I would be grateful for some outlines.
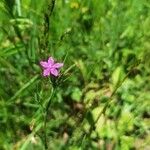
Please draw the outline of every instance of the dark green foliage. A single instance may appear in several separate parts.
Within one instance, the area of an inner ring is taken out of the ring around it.
[[[149,133],[150,121],[150,91],[150,58],[150,45],[149,41],[150,37],[150,5],[148,0],[62,0],[24,0],[1,0],[0,5],[0,103],[0,149],[9,150],[13,149],[22,150],[34,149],[41,150],[45,148],[57,150],[91,150],[97,149],[108,150],[126,150],[135,149],[140,150],[149,149],[150,137]],[[62,69],[58,78],[52,77],[44,78],[39,64],[40,60],[46,59],[50,56],[54,57],[59,62],[64,62],[64,66]]]

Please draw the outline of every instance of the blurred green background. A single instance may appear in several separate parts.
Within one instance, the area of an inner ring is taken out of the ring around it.
[[[150,55],[150,0],[44,0],[0,0],[0,108],[0,150],[44,150],[43,134],[45,129],[46,130],[48,149],[55,150],[92,150],[96,149],[105,150],[150,150]],[[48,112],[47,124],[47,128],[43,129],[43,108],[50,97],[52,90],[52,85],[49,78],[42,77],[42,71],[39,64],[40,60],[46,59],[51,55],[59,62],[64,62],[61,79],[51,79],[55,86],[56,91],[51,101],[51,105]]]

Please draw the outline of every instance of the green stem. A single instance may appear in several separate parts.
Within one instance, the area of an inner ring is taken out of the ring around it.
[[[95,126],[100,118],[102,114],[105,114],[106,110],[111,102],[112,102],[113,98],[113,97],[116,93],[118,89],[119,89],[130,74],[133,70],[134,68],[133,66],[132,68],[126,75],[120,83],[121,84],[118,84],[110,96],[109,100],[110,98],[110,100],[105,103],[107,104],[103,107],[102,111],[98,114],[98,116],[94,122],[93,126],[90,126],[89,133],[86,133],[88,134],[84,136],[88,136],[90,139],[90,136],[93,130],[95,130]]]
[[[52,98],[55,92],[55,90],[52,86],[52,89],[50,97],[48,100],[45,110],[44,121],[44,145],[45,149],[48,149],[47,138],[47,130],[46,132],[47,126],[47,121],[49,106],[50,108]]]
[[[23,15],[21,13],[21,7],[20,0],[16,0],[16,3],[18,16],[19,16]]]
[[[98,116],[95,121],[93,125],[90,127],[89,132],[90,133],[87,133],[86,137],[88,135],[90,138],[90,136],[92,132],[95,128],[95,126],[100,118],[102,114],[105,114],[106,110],[108,107],[110,103],[113,99],[113,97],[116,93],[117,91],[122,85],[127,78],[131,73],[136,66],[138,66],[138,64],[135,64],[135,65],[131,67],[131,68],[124,78],[123,79],[116,87],[110,96],[109,100],[110,98],[109,102],[108,100],[105,106],[103,108],[101,112],[99,112]]]

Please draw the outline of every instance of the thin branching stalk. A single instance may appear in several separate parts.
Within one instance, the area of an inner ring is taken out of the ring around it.
[[[45,149],[48,149],[47,136],[47,119],[49,111],[49,110],[53,96],[54,96],[55,90],[53,86],[52,85],[51,94],[46,105],[45,109],[44,122],[44,127],[43,125],[44,133],[44,145]]]
[[[45,12],[44,13],[44,21],[43,25],[44,29],[43,30],[43,34],[41,38],[40,39],[40,45],[39,45],[41,49],[41,50],[45,51],[48,50],[49,41],[49,37],[50,33],[49,35],[50,27],[51,20],[50,19],[52,15],[53,9],[54,11],[55,4],[55,0],[51,0],[47,7]]]
[[[136,62],[131,68],[123,79],[116,87],[112,93],[109,98],[109,102],[108,100],[105,105],[102,110],[103,111],[100,111],[96,119],[92,125],[91,125],[88,133],[82,133],[81,137],[79,141],[82,145],[83,142],[85,138],[86,140],[86,137],[89,137],[90,139],[90,136],[93,130],[95,130],[95,127],[102,114],[106,114],[105,113],[108,107],[112,101],[114,96],[118,90],[122,85],[128,77],[134,70],[141,62],[141,60],[140,60]],[[86,115],[88,111],[86,111],[85,113]],[[81,128],[83,124],[81,124],[80,126]]]
[[[20,17],[22,15],[21,11],[21,7],[20,0],[16,0],[16,4],[18,16]]]
[[[105,106],[104,106],[101,112],[99,112],[98,116],[94,122],[94,123],[90,128],[89,132],[90,133],[86,134],[90,136],[92,132],[95,128],[95,126],[100,118],[102,114],[105,114],[106,110],[111,102],[112,102],[114,96],[118,90],[122,85],[128,77],[133,71],[135,68],[136,67],[138,66],[141,61],[140,61],[136,63],[135,63],[128,72],[121,82],[117,85],[112,93],[109,98],[109,102],[108,100]]]

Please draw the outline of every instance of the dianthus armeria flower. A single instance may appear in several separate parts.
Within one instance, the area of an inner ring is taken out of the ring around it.
[[[54,59],[51,57],[49,57],[47,61],[40,61],[40,65],[42,66],[43,70],[43,76],[48,76],[52,75],[56,77],[59,75],[59,70],[63,65],[63,63],[55,63]]]

